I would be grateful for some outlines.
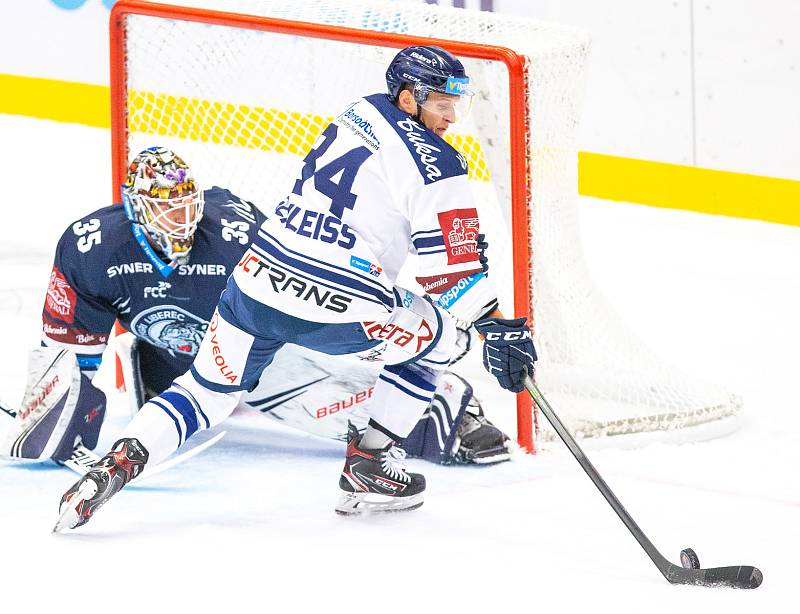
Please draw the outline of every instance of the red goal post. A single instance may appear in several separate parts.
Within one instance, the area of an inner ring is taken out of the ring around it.
[[[527,100],[526,65],[528,60],[525,56],[505,47],[377,31],[197,8],[165,5],[135,0],[119,0],[112,9],[110,19],[110,63],[113,201],[120,202],[120,190],[129,158],[133,152],[129,151],[127,112],[127,86],[126,19],[131,15],[172,19],[251,30],[399,49],[411,45],[438,45],[461,57],[500,62],[508,68],[508,112],[510,119],[510,154],[513,284],[515,289],[531,289],[530,267],[529,170],[529,108]],[[532,404],[527,394],[522,393],[517,396],[517,433],[520,446],[530,452],[534,452]],[[531,316],[531,292],[514,291],[514,312],[516,317]]]

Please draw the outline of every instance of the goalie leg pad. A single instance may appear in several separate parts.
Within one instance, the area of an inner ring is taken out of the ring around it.
[[[407,454],[441,464],[449,464],[453,462],[453,451],[458,429],[473,393],[472,387],[464,380],[451,372],[447,371],[442,374],[432,401],[421,418],[402,445]]]
[[[91,384],[88,378],[81,374],[75,355],[70,351],[57,348],[44,347],[31,350],[29,358],[29,379],[22,405],[0,446],[0,455],[12,459],[45,460],[51,458],[55,460],[66,460],[71,454],[76,443],[81,440],[86,447],[95,447],[105,412],[105,395]]]
[[[70,458],[75,447],[79,443],[92,450],[97,446],[100,430],[105,418],[106,406],[106,396],[104,392],[95,387],[85,375],[80,375],[79,391],[72,417],[66,428],[59,444],[51,458],[56,461],[62,462]]]
[[[504,461],[510,458],[508,437],[485,417],[479,402],[474,396],[472,387],[463,379],[448,370],[441,377],[438,388],[429,408],[403,443],[403,447],[408,454],[441,464],[490,464]]]

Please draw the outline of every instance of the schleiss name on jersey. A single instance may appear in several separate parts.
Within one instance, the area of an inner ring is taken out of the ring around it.
[[[277,206],[275,211],[281,224],[287,229],[299,235],[331,244],[335,243],[344,249],[350,249],[356,244],[356,236],[349,226],[337,217],[320,212],[306,209],[284,201]]]
[[[218,276],[225,276],[228,274],[224,265],[218,264],[184,264],[177,267],[177,274],[183,276],[201,275]],[[134,262],[109,266],[106,271],[108,278],[112,278],[118,275],[140,274],[150,274],[154,271],[152,263],[142,262]]]
[[[348,310],[351,298],[321,287],[305,279],[295,276],[289,272],[273,264],[269,264],[248,250],[237,265],[243,272],[254,278],[263,279],[275,293],[288,293],[305,302],[312,302],[321,307],[337,313],[343,313]]]

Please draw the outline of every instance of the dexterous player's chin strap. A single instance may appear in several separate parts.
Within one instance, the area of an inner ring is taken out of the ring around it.
[[[139,224],[132,223],[132,230],[137,242],[152,263],[158,270],[165,279],[175,270],[176,263],[172,262],[168,264],[164,263],[158,255],[148,240],[145,233]]]

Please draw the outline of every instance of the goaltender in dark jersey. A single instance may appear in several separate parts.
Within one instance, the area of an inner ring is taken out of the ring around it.
[[[195,233],[190,259],[187,264],[170,266],[155,260],[138,244],[122,206],[114,205],[95,211],[72,224],[63,234],[58,244],[43,311],[43,344],[71,349],[77,356],[81,371],[90,376],[97,369],[115,319],[153,350],[148,352],[151,360],[162,358],[171,378],[187,369],[205,333],[210,318],[228,277],[265,217],[256,207],[222,188],[215,187],[204,192],[205,210]]]

